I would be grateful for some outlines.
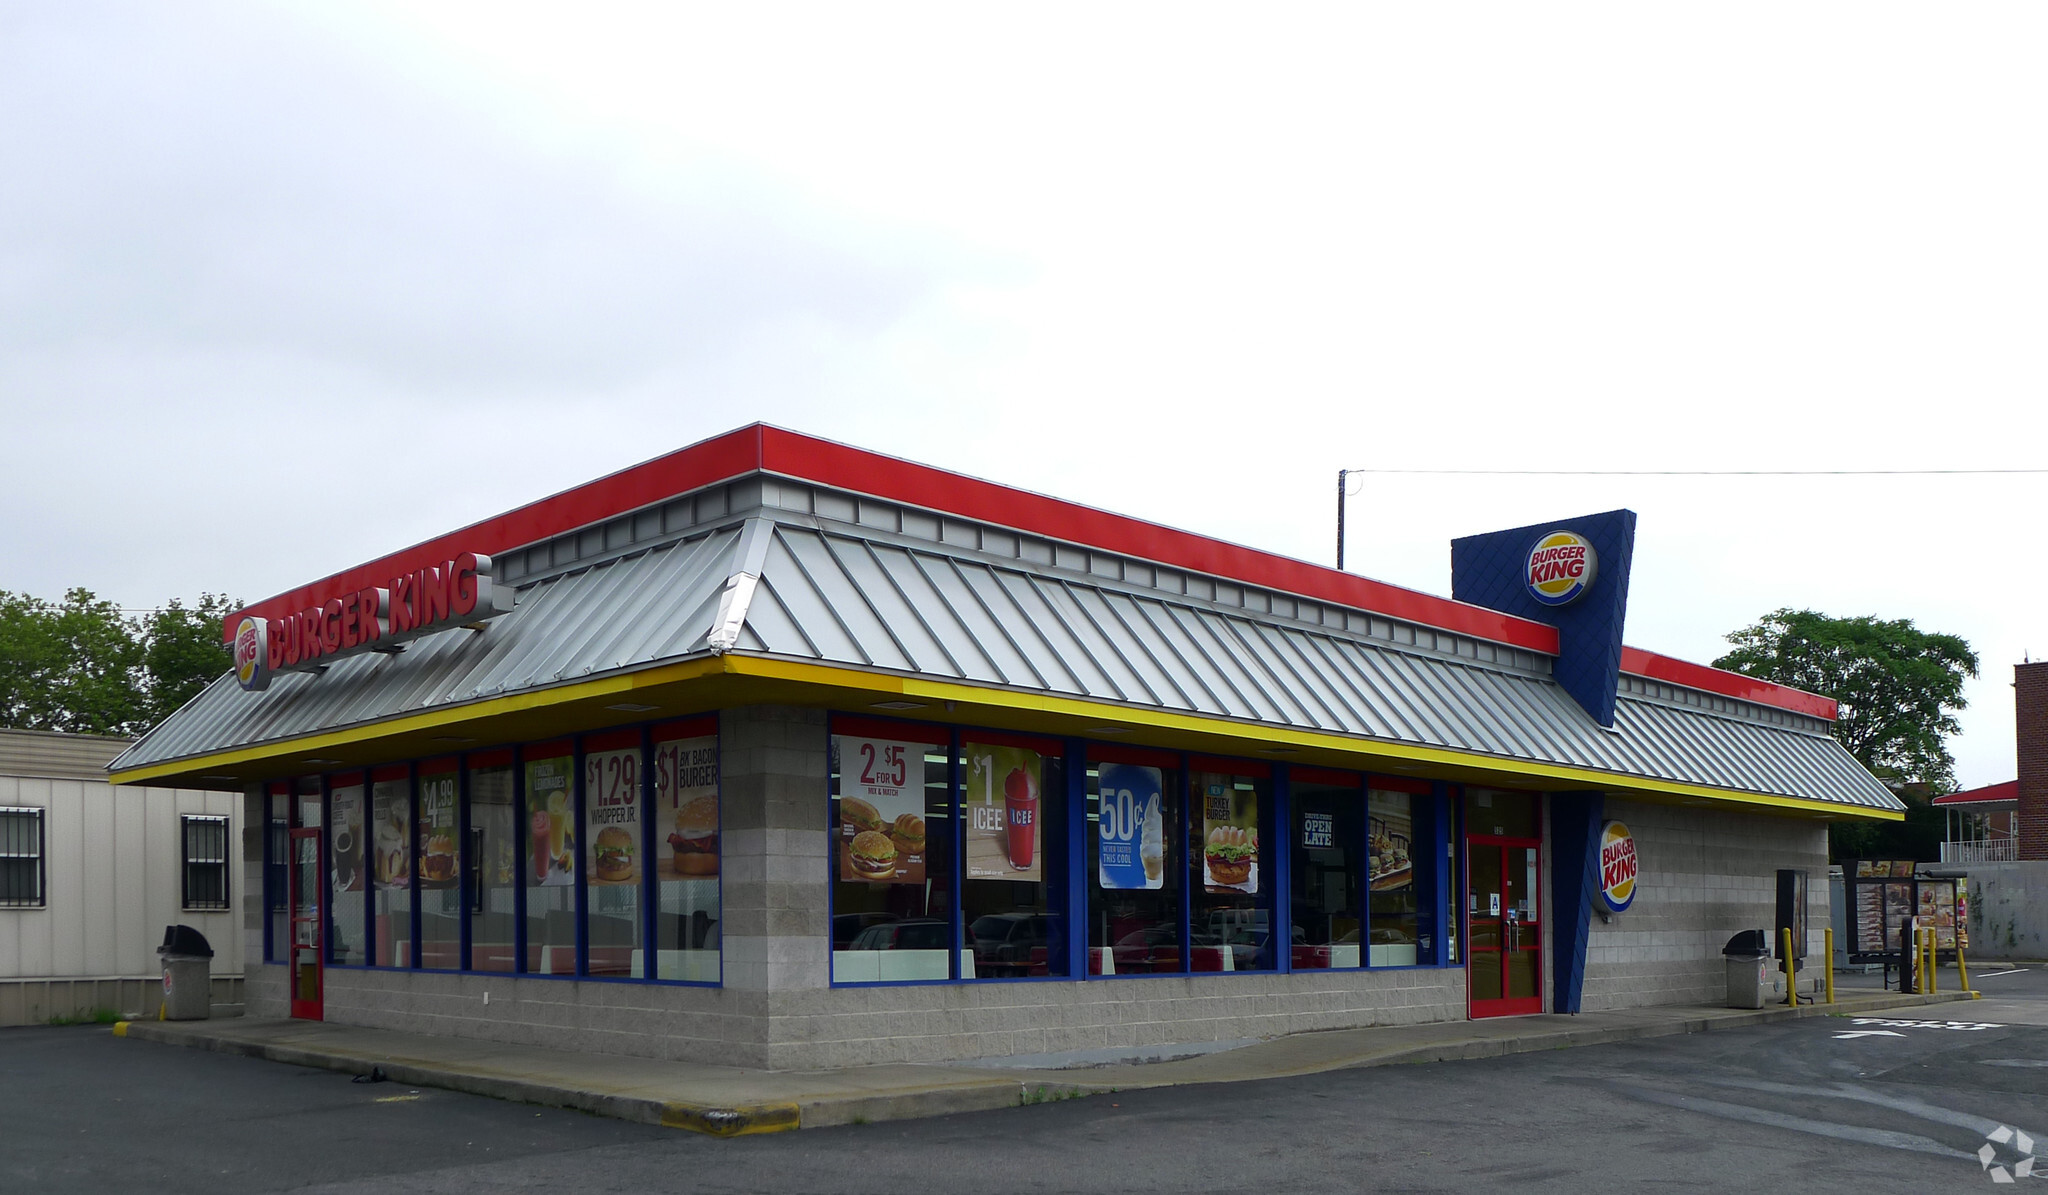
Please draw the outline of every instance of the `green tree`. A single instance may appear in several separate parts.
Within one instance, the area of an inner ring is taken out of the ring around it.
[[[77,587],[59,603],[0,591],[0,727],[133,736],[149,729],[230,667],[231,653],[219,640],[220,621],[238,604],[220,595],[204,594],[194,608],[176,600],[140,619],[128,618],[115,604]]]
[[[223,595],[202,594],[198,604],[187,609],[176,597],[141,621],[143,645],[142,668],[148,726],[155,726],[232,667],[232,648],[221,641],[221,627],[226,616],[240,606]]]
[[[1852,755],[1896,792],[1909,805],[1906,823],[1831,825],[1832,853],[1838,858],[1883,857],[1933,859],[1941,815],[1927,802],[1955,788],[1954,763],[1945,741],[1960,730],[1955,714],[1966,707],[1962,684],[1978,675],[1979,659],[1962,637],[1918,630],[1911,620],[1883,620],[1872,616],[1834,618],[1809,610],[1781,609],[1726,637],[1736,649],[1714,661],[1714,666],[1827,696],[1839,703],[1833,734]]]

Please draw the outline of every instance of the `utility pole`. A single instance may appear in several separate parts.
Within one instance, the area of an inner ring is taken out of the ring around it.
[[[1340,469],[1337,475],[1336,542],[1336,567],[1341,571],[1344,567],[1345,509],[1347,477],[1349,471]]]

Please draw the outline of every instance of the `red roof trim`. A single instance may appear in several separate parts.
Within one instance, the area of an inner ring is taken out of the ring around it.
[[[1735,673],[1675,659],[1635,648],[1623,647],[1620,671],[1654,680],[1779,708],[1830,721],[1837,717],[1837,704],[1833,699]]]
[[[394,576],[471,551],[492,554],[510,551],[757,470],[774,473],[1335,604],[1547,654],[1558,652],[1557,631],[1544,624],[1317,565],[757,423],[686,447],[250,605],[225,619],[222,640],[231,641],[234,627],[245,614],[277,619],[343,593],[386,583]],[[1829,719],[1835,716],[1834,702],[1819,696],[1624,647],[1623,671]]]
[[[1193,571],[1335,603],[1548,654],[1558,652],[1555,628],[1508,614],[1387,584],[1333,569],[764,425],[762,466],[769,471]]]
[[[2016,780],[1958,792],[1934,798],[1932,804],[1937,806],[1985,803],[2007,803],[2016,802],[2018,798],[2018,784]]]
[[[244,615],[275,618],[309,608],[331,596],[385,584],[402,573],[443,562],[463,552],[500,553],[544,540],[760,468],[760,424],[715,437],[548,497],[253,604],[229,615],[223,623],[223,640],[231,643],[234,629]]]

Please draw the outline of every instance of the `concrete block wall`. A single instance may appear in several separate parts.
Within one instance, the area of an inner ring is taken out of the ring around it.
[[[2048,860],[2027,860],[2009,863],[1971,865],[1967,870],[1969,910],[1967,924],[1969,938],[1966,959],[2048,960]]]
[[[1609,797],[1604,816],[1626,823],[1637,842],[1641,869],[1634,904],[1607,923],[1592,920],[1582,1009],[1589,1011],[1662,1004],[1720,1004],[1726,997],[1726,970],[1721,952],[1729,937],[1744,929],[1774,930],[1777,868],[1804,868],[1809,872],[1808,965],[1817,969],[1829,920],[1826,823],[1805,818],[1631,801]]]
[[[846,988],[770,995],[775,1037],[768,1049],[769,1066],[780,1070],[890,1062],[937,1062],[974,1058],[1248,1039],[1315,1030],[1462,1020],[1466,1007],[1463,968],[1426,968],[1384,971],[1327,971],[1278,976],[1169,976],[1067,981],[1000,982]]]
[[[723,879],[721,894],[724,983],[730,989],[759,992],[826,988],[830,977],[828,762],[826,715],[821,710],[766,706],[727,710],[721,716]]]

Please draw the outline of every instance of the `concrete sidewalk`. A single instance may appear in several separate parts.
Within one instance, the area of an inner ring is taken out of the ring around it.
[[[828,1071],[774,1072],[563,1051],[294,1020],[120,1023],[115,1035],[359,1074],[379,1068],[390,1080],[682,1128],[722,1136],[987,1110],[1071,1095],[1175,1085],[1277,1078],[1344,1068],[1467,1059],[1747,1026],[1810,1016],[1853,1015],[1967,999],[1966,992],[1927,996],[1839,991],[1837,1004],[1754,1010],[1676,1006],[1573,1015],[1547,1015],[1306,1033],[1224,1049],[1192,1044],[1179,1052],[1214,1051],[1162,1061],[1085,1066],[1092,1059],[1047,1059],[1043,1068],[1001,1064],[884,1065]],[[1151,1053],[1173,1056],[1172,1046]]]

